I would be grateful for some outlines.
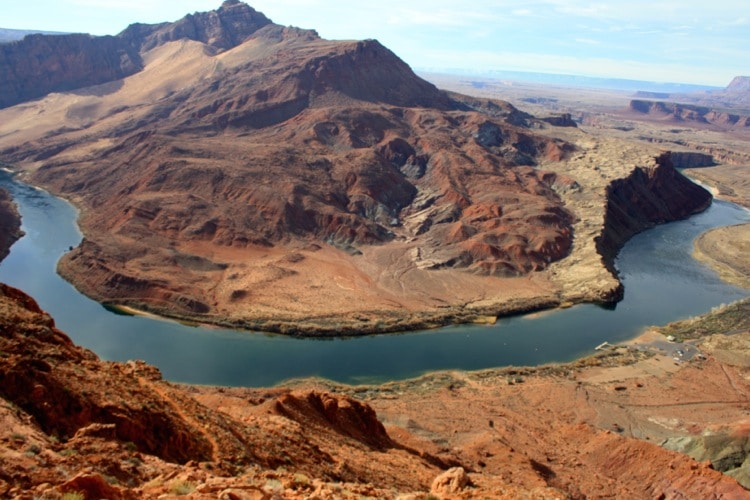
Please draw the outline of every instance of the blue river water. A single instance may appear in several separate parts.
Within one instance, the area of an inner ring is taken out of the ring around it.
[[[25,236],[12,247],[10,255],[0,264],[0,280],[28,292],[55,318],[57,326],[78,343],[107,360],[141,359],[158,367],[168,380],[199,384],[260,387],[277,384],[291,378],[318,376],[350,384],[382,382],[413,377],[431,371],[450,369],[472,370],[492,367],[531,365],[569,361],[593,352],[593,348],[602,342],[621,342],[637,336],[644,328],[707,312],[714,307],[750,295],[750,291],[723,283],[714,272],[691,257],[693,238],[711,228],[750,221],[750,212],[727,202],[715,201],[708,210],[689,219],[656,227],[633,237],[620,252],[616,265],[625,286],[625,298],[612,310],[589,304],[527,317],[502,318],[493,326],[465,325],[418,332],[326,340],[288,338],[284,336],[190,326],[170,321],[115,314],[81,294],[54,272],[60,256],[80,242],[81,236],[76,224],[77,212],[70,204],[39,189],[14,181],[10,175],[0,170],[0,186],[9,190],[19,205]]]

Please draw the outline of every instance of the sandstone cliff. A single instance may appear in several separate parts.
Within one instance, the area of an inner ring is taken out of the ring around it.
[[[605,215],[605,227],[601,236],[597,240],[597,248],[609,266],[612,266],[617,253],[624,243],[635,234],[657,224],[682,219],[705,209],[710,205],[712,198],[709,192],[680,174],[673,167],[670,153],[665,153],[657,159],[656,167],[649,168],[636,168],[629,177],[613,181],[607,190],[607,207]]]
[[[0,46],[0,108],[41,97],[51,92],[69,91],[89,86],[117,80],[138,71],[142,65],[140,55],[121,39],[114,37],[93,37],[89,35],[30,35],[22,40]]]

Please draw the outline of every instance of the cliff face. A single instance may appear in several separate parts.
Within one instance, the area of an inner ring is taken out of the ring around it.
[[[67,91],[112,81],[131,75],[142,68],[141,56],[123,40],[114,36],[94,37],[89,35],[77,34],[75,35],[29,35],[21,41],[0,45],[0,108],[41,97],[51,92]]]
[[[0,108],[41,97],[51,92],[63,92],[115,81],[134,74],[143,69],[142,53],[174,40],[187,39],[202,42],[215,51],[225,50],[236,46],[260,28],[271,23],[266,17],[244,4],[234,1],[228,1],[215,11],[190,15],[176,22],[154,25],[134,24],[116,36],[96,37],[84,34],[56,35],[30,35],[21,40],[0,45]]]
[[[640,114],[645,114],[652,118],[662,121],[689,122],[696,124],[710,125],[727,128],[750,126],[750,117],[745,114],[731,113],[706,106],[700,106],[670,102],[659,101],[631,100],[629,109]]]
[[[22,236],[20,216],[14,203],[9,193],[5,189],[0,189],[0,261],[6,257],[12,244]]]
[[[693,152],[670,152],[670,159],[674,167],[678,169],[708,167],[713,166],[717,164],[712,154]]]
[[[272,23],[267,17],[243,3],[236,0],[229,0],[224,2],[220,8],[214,11],[190,14],[173,23],[166,23],[154,25],[133,24],[117,36],[128,43],[142,53],[169,42],[185,39],[201,42],[217,50],[226,50],[238,45],[259,29]]]
[[[637,167],[629,177],[613,181],[607,190],[607,207],[605,215],[605,228],[602,235],[597,239],[597,249],[604,258],[607,265],[611,268],[619,250],[626,241],[637,233],[658,224],[681,219],[706,209],[711,203],[711,194],[676,171],[672,163],[670,153],[665,153],[657,159],[657,166],[652,168]]]

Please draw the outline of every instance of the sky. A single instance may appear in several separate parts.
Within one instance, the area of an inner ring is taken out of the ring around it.
[[[247,0],[248,4],[278,24],[315,29],[322,37],[330,39],[377,39],[418,71],[456,71],[479,74],[494,71],[522,71],[721,86],[726,86],[735,75],[750,75],[750,9],[746,0],[478,0],[467,2],[455,0],[379,0],[375,2],[358,2],[350,0]],[[36,0],[32,1],[0,0],[0,28],[115,34],[134,22],[152,23],[177,20],[188,13],[217,9],[222,0]]]

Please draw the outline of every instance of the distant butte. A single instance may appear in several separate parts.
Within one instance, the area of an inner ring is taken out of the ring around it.
[[[80,205],[84,243],[61,260],[60,272],[83,292],[99,301],[217,324],[298,334],[348,334],[430,327],[586,300],[613,301],[620,295],[620,285],[609,270],[618,243],[654,222],[685,216],[706,206],[711,195],[700,189],[690,196],[668,197],[690,187],[655,150],[624,148],[619,144],[598,145],[571,126],[563,133],[504,102],[446,93],[415,75],[408,66],[377,41],[327,41],[311,31],[277,25],[242,2],[226,1],[217,11],[192,14],[174,23],[131,26],[116,37],[32,36],[0,48],[1,77],[0,160],[24,171],[29,181],[43,185]],[[643,218],[620,226],[624,233],[607,236],[604,220],[609,182],[616,178],[630,179],[632,193],[664,188],[656,211],[643,211]],[[580,265],[552,271],[551,266],[568,256]],[[594,171],[590,154],[605,155]],[[593,224],[581,217],[590,208]]]

